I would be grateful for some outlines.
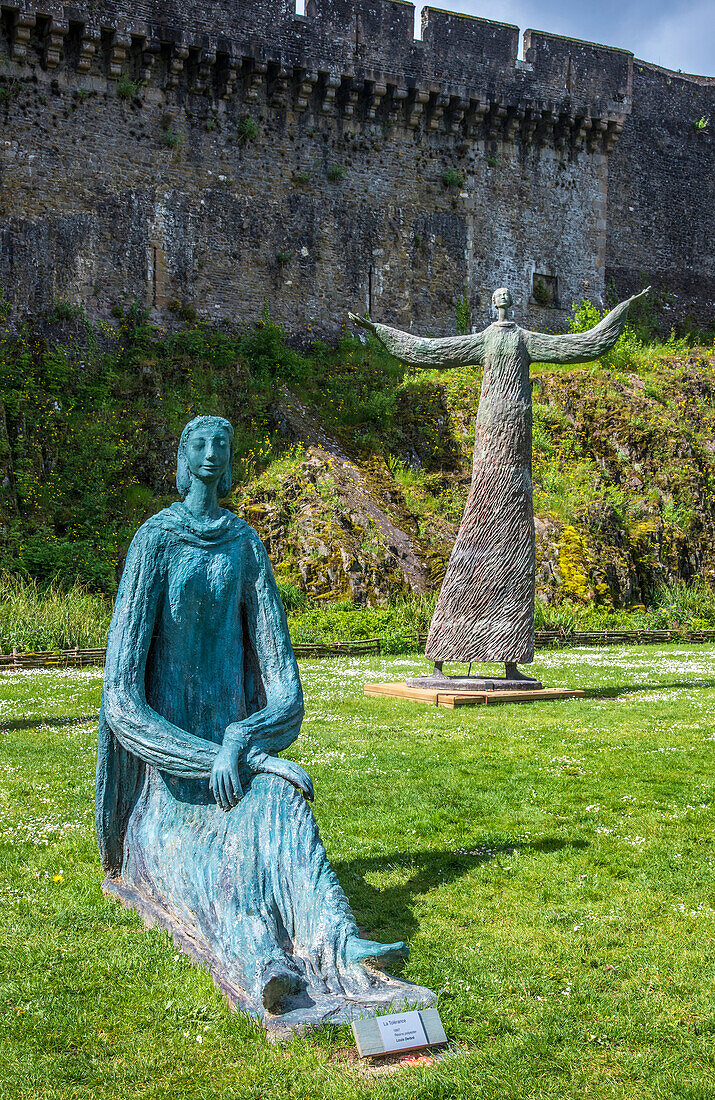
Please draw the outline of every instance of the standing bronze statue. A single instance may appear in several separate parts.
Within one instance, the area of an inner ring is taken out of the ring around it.
[[[499,318],[480,334],[434,339],[420,338],[350,313],[350,320],[374,333],[390,353],[412,367],[430,369],[483,364],[484,374],[477,418],[471,490],[429,631],[425,655],[435,662],[434,676],[420,685],[443,683],[442,662],[504,662],[507,678],[482,682],[449,680],[454,686],[537,687],[542,685],[520,672],[516,665],[534,660],[535,548],[532,493],[532,406],[529,367],[532,362],[579,363],[595,360],[611,348],[623,330],[630,305],[651,288],[617,305],[600,323],[586,333],[555,335],[527,331],[508,318],[513,299],[508,288],[499,288],[492,297]]]

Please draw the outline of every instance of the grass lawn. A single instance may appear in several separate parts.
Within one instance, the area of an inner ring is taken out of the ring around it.
[[[308,714],[294,753],[316,782],[315,810],[330,857],[366,934],[383,940],[410,939],[406,976],[439,992],[439,1007],[451,1045],[449,1054],[429,1066],[378,1074],[354,1061],[349,1028],[331,1028],[287,1044],[271,1043],[249,1019],[232,1015],[207,976],[175,950],[164,933],[143,931],[138,918],[103,897],[93,830],[94,756],[102,670],[10,673],[0,676],[0,902],[2,906],[0,1096],[17,1098],[353,1098],[711,1098],[715,1096],[715,872],[713,861],[715,774],[715,647],[678,646],[545,652],[532,668],[548,684],[603,689],[599,699],[451,711],[362,696],[365,681],[399,679],[426,666],[415,657],[302,662]]]

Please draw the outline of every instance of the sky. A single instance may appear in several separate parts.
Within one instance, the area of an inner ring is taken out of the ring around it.
[[[433,0],[432,6],[519,26],[521,32],[529,28],[619,47],[630,50],[639,58],[678,71],[710,76],[715,76],[715,0],[600,0],[571,0],[568,4],[554,0],[504,0],[491,4],[481,0]]]

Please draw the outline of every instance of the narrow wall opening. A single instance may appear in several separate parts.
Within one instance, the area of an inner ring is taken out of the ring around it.
[[[414,23],[413,36],[415,40],[420,41],[422,40],[422,15],[424,6],[420,4],[416,4],[414,8]]]

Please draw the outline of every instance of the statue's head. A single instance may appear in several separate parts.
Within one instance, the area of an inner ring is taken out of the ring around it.
[[[218,497],[227,496],[231,488],[232,445],[234,434],[232,426],[225,418],[216,416],[197,416],[186,425],[182,432],[178,449],[176,482],[178,491],[182,499],[187,496],[193,477],[208,483],[217,482]]]
[[[512,305],[512,296],[510,290],[506,287],[502,287],[495,290],[492,297],[492,304],[497,308],[510,308]]]

